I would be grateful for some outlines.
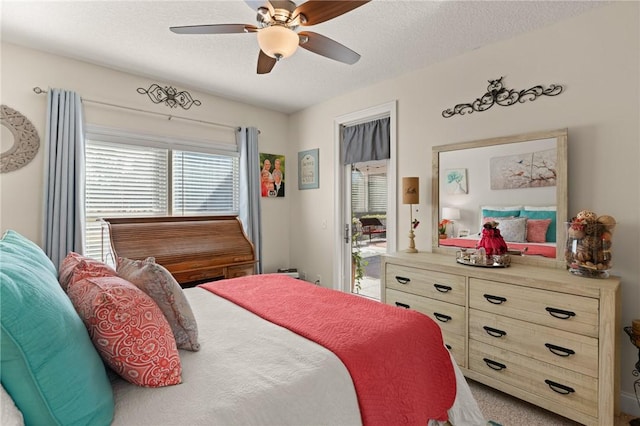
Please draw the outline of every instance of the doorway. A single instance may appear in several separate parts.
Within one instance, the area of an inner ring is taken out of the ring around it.
[[[334,128],[335,218],[336,223],[334,269],[334,289],[354,293],[380,300],[381,254],[396,251],[396,207],[397,203],[396,152],[396,102],[392,101],[375,107],[338,117],[334,120]],[[390,117],[390,158],[386,160],[369,161],[345,166],[341,158],[342,127]],[[361,264],[361,281],[358,289],[355,285],[354,279],[359,273],[358,267],[354,267],[354,252],[364,260]],[[386,197],[386,208],[383,207],[380,197]],[[365,200],[372,206],[365,208]],[[369,226],[369,218],[374,223]],[[382,225],[375,223],[377,218]],[[386,190],[380,189],[381,184]]]
[[[388,199],[387,166],[388,160],[380,160],[350,164],[349,168],[351,201],[347,206],[349,210],[345,216],[351,217],[352,227],[351,249],[352,255],[352,278],[351,292],[371,299],[380,300],[381,262],[381,255],[387,252],[387,207]]]

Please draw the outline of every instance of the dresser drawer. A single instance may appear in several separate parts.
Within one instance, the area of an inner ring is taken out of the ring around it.
[[[593,298],[556,292],[473,278],[469,279],[470,290],[470,307],[481,310],[530,322],[594,337],[598,337],[599,305],[598,300]]]
[[[424,314],[431,318],[440,326],[441,330],[461,335],[465,335],[465,307],[428,298],[388,288],[386,290],[386,303],[388,304],[415,310]]]
[[[471,309],[469,313],[469,338],[518,353],[522,355],[546,362],[597,378],[598,370],[598,339],[530,323],[477,310]]]
[[[476,341],[470,340],[469,368],[475,371],[498,380],[502,382],[524,390],[594,417],[598,416],[597,392],[598,386],[598,380],[592,377],[573,372],[554,365],[539,361],[502,349]]]
[[[463,276],[410,267],[403,266],[387,263],[385,274],[386,287],[398,290],[425,296],[431,298],[461,305],[465,305],[465,277]]]
[[[454,358],[457,364],[461,367],[465,368],[465,356],[466,352],[465,343],[466,340],[464,336],[444,331],[443,332],[443,336],[444,342],[446,346]]]

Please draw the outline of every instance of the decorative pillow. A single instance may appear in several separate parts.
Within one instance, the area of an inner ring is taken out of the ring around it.
[[[557,209],[555,205],[547,206],[530,206],[526,205],[520,210],[537,211],[556,211]]]
[[[505,220],[513,219],[516,217],[514,216],[506,216],[502,217],[483,217],[483,224],[494,221],[500,223],[498,222]]]
[[[71,283],[68,288],[68,295],[84,323],[95,346],[107,364],[124,379],[134,384],[147,387],[161,387],[181,383],[181,364],[175,340],[170,327],[159,308],[152,299],[134,285],[119,277],[109,277],[89,277]]]
[[[74,424],[109,425],[113,419],[114,409],[113,393],[103,363],[95,349],[81,320],[58,283],[55,268],[44,252],[35,244],[14,231],[7,231],[0,242],[0,311],[1,321],[0,344],[0,376],[2,384],[23,415],[25,424],[46,425],[70,425]]]
[[[4,426],[20,426],[24,425],[24,419],[20,410],[16,407],[14,402],[10,395],[6,391],[4,387],[0,386],[0,424]]]
[[[69,252],[61,264],[58,279],[61,286],[65,292],[72,281],[77,281],[84,278],[89,277],[118,276],[115,270],[107,265],[95,259],[89,258],[75,252]]]
[[[546,234],[549,226],[551,222],[551,219],[527,219],[527,241],[534,243],[544,243],[546,240]]]
[[[504,206],[496,205],[485,205],[480,207],[482,209],[500,211],[519,211],[525,208],[521,205]]]
[[[118,258],[117,269],[118,275],[130,282],[150,296],[156,303],[171,326],[178,348],[195,351],[200,349],[197,326],[195,318],[189,303],[181,287],[168,270],[161,265],[155,263],[155,259],[151,257],[144,260],[133,260],[125,258]]]
[[[482,209],[482,217],[488,217],[486,216],[495,217],[507,217],[509,216],[516,217],[520,216],[520,210],[500,210]]]
[[[551,219],[551,222],[547,230],[545,238],[546,242],[556,242],[556,210],[521,210],[520,215],[522,217],[526,217],[529,219]]]
[[[527,218],[514,218],[510,219],[500,218],[502,219],[497,221],[499,222],[498,227],[503,238],[507,242],[517,242],[521,243],[526,242],[526,226]]]

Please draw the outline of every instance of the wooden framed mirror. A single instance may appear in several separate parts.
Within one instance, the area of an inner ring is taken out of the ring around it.
[[[501,222],[500,228],[511,253],[512,262],[559,268],[564,267],[565,222],[567,218],[567,128],[435,146],[432,150],[432,251],[453,254],[461,248],[474,248],[480,237],[483,222],[487,220]],[[442,223],[444,218],[452,221],[448,223]],[[444,236],[440,235],[439,229],[444,229]]]

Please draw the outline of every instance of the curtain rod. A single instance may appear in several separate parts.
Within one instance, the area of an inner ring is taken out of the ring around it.
[[[160,116],[167,117],[168,121],[174,118],[189,121],[201,123],[210,125],[232,129],[236,131],[240,130],[240,127],[208,121],[179,116],[156,112],[142,109],[124,106],[100,101],[93,100],[82,97],[82,100],[85,102],[97,104],[111,107],[129,110],[139,112]],[[48,92],[37,86],[32,89],[37,94],[45,94]]]

